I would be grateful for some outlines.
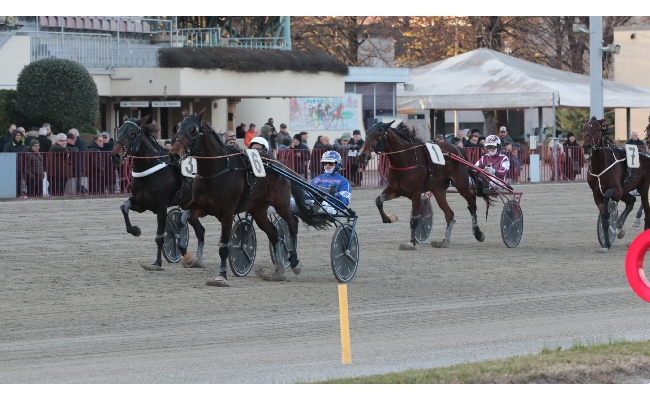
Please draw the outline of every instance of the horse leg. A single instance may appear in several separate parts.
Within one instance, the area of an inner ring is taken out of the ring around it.
[[[267,216],[267,207],[258,207],[248,211],[258,226],[263,232],[265,232],[276,254],[279,254],[281,243],[277,231]],[[256,269],[255,272],[261,279],[271,281],[282,281],[286,280],[284,273],[284,266],[278,261],[280,257],[274,257],[276,261],[274,272],[270,275],[266,275],[261,269]],[[290,222],[288,219],[287,221],[288,225]]]
[[[390,215],[385,214],[383,207],[383,203],[393,199],[399,197],[390,187],[386,187],[383,191],[381,195],[376,198],[376,205],[378,209],[382,219],[383,223],[390,223],[397,222],[398,218],[393,214],[388,214]]]
[[[644,223],[644,230],[650,229],[650,211],[649,196],[650,182],[646,181],[641,186],[642,190],[640,191],[642,207],[645,214]]]
[[[198,268],[202,267],[202,263],[190,252],[187,251],[188,241],[188,237],[182,237],[179,243],[179,249],[182,256],[181,263],[184,268]],[[200,211],[197,205],[191,200],[186,209],[181,215],[180,221],[177,229],[182,229],[186,223],[193,224],[198,221]],[[201,251],[202,247],[200,247]]]
[[[418,193],[411,198],[412,203],[412,207],[410,219],[410,223],[411,237],[410,242],[403,243],[399,245],[399,250],[415,250],[417,241],[416,242],[415,234],[418,224],[418,217],[422,204],[421,197]]]
[[[290,265],[294,274],[299,275],[302,269],[302,265],[297,256],[297,249],[296,242],[297,244],[298,224],[297,219],[295,219],[291,209],[290,203],[284,202],[278,207],[274,207],[278,215],[286,221],[289,228],[289,232],[290,236],[287,247],[289,254]]]
[[[481,231],[477,221],[477,214],[476,195],[471,192],[468,181],[460,178],[455,186],[460,195],[465,198],[468,204],[468,209],[470,213],[472,220],[472,230],[475,237],[477,241],[482,242],[484,241],[485,237],[484,233]]]
[[[608,252],[611,245],[609,237],[609,220],[610,216],[609,207],[609,202],[613,195],[612,189],[608,189],[604,194],[603,198],[604,200],[602,209],[601,214],[601,225],[603,229],[604,234],[605,244],[601,249],[602,252]]]
[[[640,225],[640,221],[641,217],[643,214],[644,206],[642,201],[636,214],[636,216],[632,224],[632,227],[639,227]]]
[[[225,287],[229,286],[227,279],[227,260],[229,253],[229,246],[232,230],[233,220],[232,216],[225,213],[227,215],[221,221],[221,236],[219,244],[219,255],[221,260],[219,274],[216,278],[206,281],[206,284],[210,286]]]
[[[447,224],[445,237],[442,242],[431,241],[431,247],[441,248],[445,248],[449,247],[451,231],[456,221],[454,219],[454,214],[447,202],[446,197],[446,187],[438,187],[433,190],[433,194],[439,207],[440,207],[445,215],[446,224]]]
[[[618,219],[617,224],[616,234],[617,238],[622,239],[625,234],[625,230],[622,229],[627,218],[631,211],[633,210],[636,199],[634,196],[627,193],[620,198],[625,202],[626,206],[625,210],[621,214]]]
[[[127,233],[131,233],[132,235],[137,237],[140,236],[141,232],[140,228],[136,226],[132,226],[128,214],[132,206],[132,203],[135,203],[135,198],[131,197],[121,205],[120,208],[123,214],[125,220],[126,228]]]
[[[197,252],[197,258],[199,266],[202,268],[204,267],[203,258],[204,239],[205,229],[202,225],[198,219],[192,221],[188,221],[192,226],[198,241]]]

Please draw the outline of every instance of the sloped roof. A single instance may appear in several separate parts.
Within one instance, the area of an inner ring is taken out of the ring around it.
[[[405,91],[403,86],[397,86],[397,110],[426,109],[444,109],[451,110],[474,109],[504,109],[534,107],[549,107],[553,105],[553,93],[555,93],[555,106],[590,107],[590,76],[583,75],[551,68],[512,57],[489,49],[478,49],[457,56],[410,70],[408,82],[415,85],[414,91]],[[650,89],[603,80],[604,91],[604,108],[650,108]]]

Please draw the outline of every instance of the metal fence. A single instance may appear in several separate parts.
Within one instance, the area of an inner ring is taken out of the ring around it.
[[[248,38],[233,38],[221,37],[221,28],[189,28],[178,30],[178,35],[175,36],[176,43],[185,47],[225,47],[249,49],[271,49],[290,50],[291,46],[290,39],[280,37],[274,38],[270,37]]]
[[[16,197],[74,196],[78,195],[101,196],[111,194],[130,195],[131,167],[131,159],[127,158],[124,165],[116,165],[111,162],[109,152],[35,153],[17,153],[17,161]],[[541,146],[534,152],[541,155],[539,169],[541,182],[566,181],[586,181],[588,164],[584,158],[582,148],[578,146],[565,147],[555,153]],[[338,149],[342,159],[340,173],[355,187],[382,187],[386,185],[389,168],[388,158],[384,155],[379,155],[365,164],[359,163],[356,156],[347,149]],[[322,173],[320,160],[325,149],[302,150],[282,149],[274,152],[277,159],[283,164],[308,180]],[[507,176],[507,181],[512,183],[529,182],[531,169],[530,160],[531,151],[523,146],[504,152],[510,158],[510,169]],[[483,155],[483,148],[465,148],[466,156],[473,164]],[[557,153],[557,169],[555,158]]]

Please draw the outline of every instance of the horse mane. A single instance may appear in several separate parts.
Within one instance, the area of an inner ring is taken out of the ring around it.
[[[422,144],[422,140],[419,137],[416,130],[414,126],[407,126],[404,122],[400,122],[395,128],[390,129],[400,137],[406,141],[413,142],[416,144]]]
[[[168,154],[169,150],[163,147],[153,135],[160,132],[160,125],[154,120],[149,124],[143,124],[141,128],[142,132],[147,139],[153,144],[154,149],[158,150],[159,153]]]

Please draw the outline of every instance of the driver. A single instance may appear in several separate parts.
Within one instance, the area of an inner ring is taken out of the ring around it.
[[[348,180],[339,174],[341,162],[341,157],[337,151],[327,151],[322,155],[321,164],[325,172],[309,181],[311,185],[317,187],[333,196],[339,200],[346,206],[348,206],[351,198],[351,187]],[[319,211],[323,210],[330,214],[336,214],[337,210],[327,201],[323,201],[321,204],[314,207],[314,211]],[[297,210],[294,198],[290,198],[291,208],[294,213],[297,213]],[[269,206],[267,213],[272,214],[276,212],[273,206]],[[313,204],[313,200],[308,200],[306,201]]]
[[[483,169],[490,174],[495,176],[505,181],[510,167],[510,163],[509,158],[505,155],[500,153],[501,142],[500,138],[495,135],[490,135],[485,140],[485,145],[486,152],[475,164],[478,168]]]
[[[258,151],[262,151],[268,154],[268,150],[269,146],[267,140],[259,136],[252,139],[249,144],[249,149],[257,149]]]
[[[337,151],[326,151],[322,156],[320,163],[325,172],[311,180],[311,185],[319,188],[340,200],[346,206],[348,206],[351,198],[351,187],[347,179],[339,174],[341,163],[341,157]],[[331,214],[338,212],[329,203],[323,201],[322,206],[325,211]]]

